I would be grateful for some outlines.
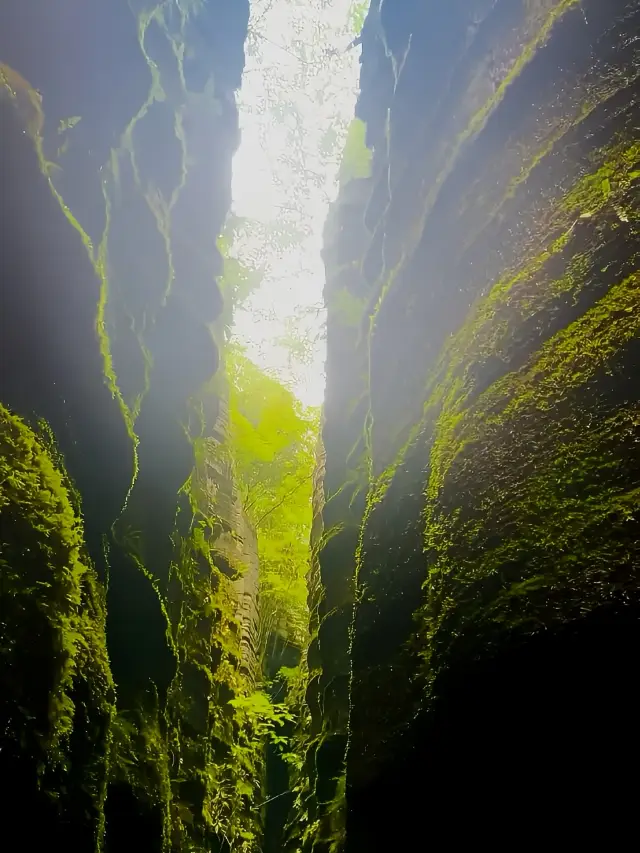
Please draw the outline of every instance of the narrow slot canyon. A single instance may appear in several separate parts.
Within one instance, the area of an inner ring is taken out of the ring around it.
[[[636,834],[640,740],[636,676],[640,647],[640,0],[10,0],[0,7],[0,768],[3,850],[33,853],[387,853],[485,846],[512,851],[567,846],[627,850]]]

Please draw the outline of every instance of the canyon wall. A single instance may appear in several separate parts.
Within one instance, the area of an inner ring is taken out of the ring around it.
[[[318,557],[324,593],[317,633],[319,736],[312,768],[320,817],[313,850],[338,850],[354,851],[405,850],[482,840],[519,847],[540,838],[612,838],[629,827],[631,802],[622,765],[638,754],[633,677],[639,633],[638,440],[640,151],[638,125],[640,5],[630,0],[482,0],[448,3],[374,0],[362,33],[361,90],[355,114],[365,125],[372,170],[345,180],[327,221],[325,246],[328,359],[325,416],[324,539]],[[335,819],[342,790],[346,790],[346,825]]]
[[[306,652],[275,633],[265,674],[296,713],[280,721],[286,750],[265,749],[265,710],[250,703],[259,674],[258,545],[234,478],[224,365],[226,262],[217,245],[231,202],[231,159],[239,140],[235,93],[241,82],[249,9],[246,0],[23,3],[0,14],[0,777],[11,782],[1,806],[26,851],[55,846],[68,851],[292,851],[358,853],[487,843],[518,848],[556,842],[613,845],[632,828],[636,792],[628,777],[639,755],[634,671],[639,634],[639,184],[640,4],[630,0],[373,0],[362,34],[361,89],[324,235],[327,323],[327,389],[315,479],[309,575],[310,643]]]
[[[217,378],[225,262],[216,245],[231,203],[231,160],[240,140],[235,95],[241,83],[249,0],[59,3],[26,0],[0,11],[0,226],[0,399],[2,410],[0,513],[2,523],[0,774],[12,784],[4,803],[25,851],[55,846],[68,851],[252,850],[262,816],[251,804],[262,797],[263,751],[249,714],[231,700],[251,691],[255,678],[257,547],[228,471],[216,466],[226,390]]]

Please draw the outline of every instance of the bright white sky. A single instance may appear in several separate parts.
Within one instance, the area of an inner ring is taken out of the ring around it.
[[[236,243],[235,253],[242,260],[267,265],[262,286],[236,315],[234,335],[247,349],[247,354],[260,366],[285,381],[305,404],[320,405],[324,392],[324,348],[322,298],[324,270],[321,258],[322,232],[329,201],[335,199],[337,170],[348,124],[353,116],[359,71],[359,48],[343,52],[353,37],[348,14],[354,0],[253,0],[245,74],[239,100],[242,141],[233,163],[233,206],[235,214],[255,221],[249,235]],[[278,339],[290,333],[315,342],[311,348],[303,348],[302,359],[291,358],[291,349],[278,344]],[[305,234],[299,239],[286,236],[293,231]]]

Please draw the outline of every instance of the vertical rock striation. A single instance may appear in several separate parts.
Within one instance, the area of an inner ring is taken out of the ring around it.
[[[7,409],[2,421],[3,463],[32,478],[0,486],[3,568],[2,605],[2,654],[21,658],[24,639],[6,603],[13,595],[25,596],[25,614],[42,642],[42,695],[20,705],[20,714],[34,716],[33,730],[20,736],[11,706],[20,690],[12,663],[0,755],[22,781],[15,798],[42,840],[57,837],[68,850],[249,850],[260,820],[249,800],[261,787],[261,745],[252,743],[251,725],[228,700],[253,688],[257,581],[256,540],[222,474],[205,500],[201,482],[224,395],[211,379],[220,363],[214,330],[223,306],[217,280],[224,268],[216,243],[230,206],[231,159],[240,139],[235,94],[241,82],[249,0],[65,3],[55,7],[29,0],[0,13],[1,187],[0,400]],[[48,566],[34,559],[17,564],[15,555],[42,536],[38,505],[20,520],[26,488],[41,489],[42,513],[52,506],[51,529],[74,551],[69,608],[58,600],[65,556],[56,550]],[[225,530],[242,536],[248,575],[213,549]],[[52,756],[57,716],[45,721],[46,690],[63,705],[65,745]],[[67,476],[77,498],[73,511],[64,507],[66,486],[36,485],[44,476],[56,484]],[[51,590],[56,605],[39,603],[37,584]],[[106,586],[106,659],[103,600],[91,563]],[[83,514],[85,546],[72,512]],[[224,495],[231,495],[232,512],[225,515]],[[38,435],[53,436],[49,452]],[[92,666],[79,663],[90,653]]]
[[[309,573],[310,645],[306,652],[268,623],[260,640],[258,543],[234,480],[224,369],[223,258],[216,244],[230,206],[231,159],[240,138],[235,98],[243,67],[249,0],[178,0],[47,4],[27,0],[0,13],[0,774],[12,786],[3,803],[26,851],[55,845],[71,853],[312,851],[356,853],[489,843],[512,848],[555,841],[613,843],[629,829],[635,803],[627,769],[640,757],[634,675],[640,631],[639,483],[640,177],[638,0],[373,0],[362,34],[361,92],[346,145],[338,195],[326,222],[327,391],[314,486],[312,548]],[[255,687],[261,674],[273,680],[271,699],[287,696],[278,711]]]
[[[329,217],[325,239],[328,325],[324,528],[337,531],[319,551],[325,599],[318,636],[324,685],[344,683],[336,706],[330,699],[323,713],[324,742],[339,742],[346,725],[332,710],[348,713],[347,748],[330,760],[318,749],[316,789],[332,795],[346,760],[347,851],[411,849],[416,839],[449,844],[482,838],[496,843],[544,834],[610,832],[609,807],[623,818],[630,801],[609,737],[616,729],[622,749],[638,754],[632,672],[639,634],[638,533],[638,394],[639,250],[638,41],[640,6],[631,0],[426,2],[387,0],[373,3],[363,32],[361,90],[356,112],[373,155],[371,178],[345,184]],[[338,282],[343,291],[366,300],[357,330],[345,335],[345,316],[334,309]],[[361,506],[353,470],[361,452],[367,467],[366,505]],[[331,846],[321,829],[315,849],[339,849]]]

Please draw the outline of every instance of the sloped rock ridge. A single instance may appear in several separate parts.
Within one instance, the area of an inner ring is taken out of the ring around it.
[[[312,767],[320,820],[314,850],[345,850],[403,850],[484,842],[523,849],[541,839],[624,839],[634,812],[623,764],[638,753],[636,688],[632,685],[639,638],[638,455],[639,190],[638,95],[640,5],[630,0],[429,2],[373,0],[362,34],[361,91],[355,115],[366,124],[366,143],[373,157],[370,173],[343,184],[325,230],[328,359],[325,416],[324,540],[318,558],[324,593],[317,633],[319,738]],[[338,821],[342,777],[347,802]]]

